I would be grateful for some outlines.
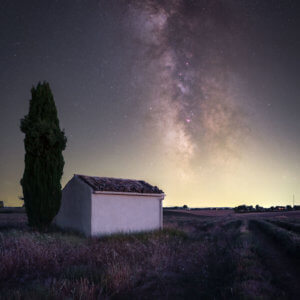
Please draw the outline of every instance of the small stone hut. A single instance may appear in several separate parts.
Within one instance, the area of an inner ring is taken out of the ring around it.
[[[142,180],[136,180],[80,175],[74,175],[72,179],[67,183],[62,192],[62,200],[60,210],[54,220],[55,224],[62,228],[76,230],[88,236],[94,236],[111,234],[116,233],[123,233],[148,231],[162,228],[163,221],[162,208],[162,202],[165,196],[162,190],[155,186],[153,186]]]

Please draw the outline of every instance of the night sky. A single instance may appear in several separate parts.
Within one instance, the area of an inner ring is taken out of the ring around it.
[[[298,0],[194,0],[137,1],[113,0],[90,1],[84,0],[26,0],[0,0],[0,140],[0,198],[7,206],[21,205],[17,197],[22,195],[19,182],[24,170],[24,137],[19,129],[20,119],[28,112],[31,86],[44,79],[50,83],[59,113],[60,123],[68,138],[67,148],[64,153],[65,163],[63,185],[76,173],[90,175],[142,179],[160,187],[166,193],[165,206],[186,204],[192,207],[215,206],[233,206],[242,204],[270,206],[292,204],[293,193],[300,205],[300,5]]]

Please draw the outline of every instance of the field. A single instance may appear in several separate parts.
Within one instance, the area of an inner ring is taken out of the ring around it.
[[[100,299],[104,298],[121,299],[143,298],[148,299],[300,299],[300,214],[295,212],[258,214],[235,214],[230,211],[164,211],[164,230],[155,232],[97,238],[85,238],[75,233],[65,233],[54,228],[42,233],[29,229],[26,225],[26,216],[22,213],[0,213],[0,299]]]

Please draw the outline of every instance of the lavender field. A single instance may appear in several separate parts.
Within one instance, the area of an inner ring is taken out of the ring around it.
[[[300,279],[299,265],[300,245],[300,236],[299,232],[300,218],[297,214],[259,216],[223,215],[196,215],[184,212],[164,211],[164,230],[155,232],[97,238],[86,238],[75,233],[66,233],[54,228],[42,233],[29,229],[26,225],[26,215],[22,213],[0,213],[0,299],[126,299],[140,298],[145,299],[268,299],[299,299],[300,293],[298,284]]]

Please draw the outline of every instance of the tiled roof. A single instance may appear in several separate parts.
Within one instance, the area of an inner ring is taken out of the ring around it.
[[[90,186],[95,191],[111,191],[118,192],[147,193],[160,194],[164,192],[157,187],[158,186],[153,186],[142,180],[121,179],[119,178],[99,177],[93,176],[79,175],[75,175]]]

